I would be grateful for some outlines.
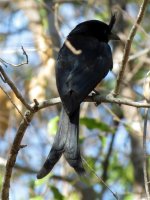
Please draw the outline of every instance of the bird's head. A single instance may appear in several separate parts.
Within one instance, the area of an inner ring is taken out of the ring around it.
[[[83,22],[79,24],[70,32],[69,36],[78,35],[82,35],[86,37],[86,36],[90,37],[94,37],[98,39],[99,41],[104,42],[108,42],[110,40],[120,40],[118,36],[116,34],[112,33],[112,29],[115,23],[116,19],[116,14],[112,15],[110,22],[108,25],[105,23],[98,20],[91,20]]]

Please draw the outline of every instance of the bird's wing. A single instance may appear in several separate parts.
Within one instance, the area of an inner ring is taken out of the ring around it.
[[[60,51],[58,58],[56,69],[56,80],[59,93],[63,104],[65,109],[68,114],[72,114],[76,109],[79,105],[88,95],[96,86],[107,74],[113,65],[112,60],[112,55],[110,47],[107,43],[102,43],[97,40],[93,38],[86,39],[86,40],[82,37],[75,37],[77,38],[72,38],[71,42],[74,47],[81,50],[81,54],[77,55],[73,53],[70,49],[64,45]]]

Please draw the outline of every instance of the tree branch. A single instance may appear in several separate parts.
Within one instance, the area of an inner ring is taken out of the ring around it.
[[[97,178],[99,181],[100,182],[102,182],[105,186],[112,194],[115,198],[116,200],[120,200],[119,199],[116,193],[113,192],[110,188],[101,177],[98,176],[94,170],[84,158],[82,156],[82,159],[90,170]]]
[[[143,131],[143,158],[144,156],[143,162],[143,166],[144,182],[146,194],[147,199],[150,199],[150,192],[149,177],[148,168],[147,151],[146,139],[147,137],[147,130],[148,116],[149,108],[145,108],[144,124]],[[144,96],[146,100],[146,102],[150,103],[150,71],[149,71],[146,76],[144,81],[143,90]]]
[[[0,57],[0,62],[1,62],[5,65],[10,65],[14,67],[19,67],[23,65],[28,64],[28,56],[26,52],[23,47],[22,45],[23,56],[24,54],[25,58],[25,62],[24,60],[23,62],[18,64],[14,64],[7,62],[1,58]]]
[[[63,38],[63,36],[60,30],[58,20],[58,5],[60,4],[56,3],[55,2],[55,7],[53,8],[55,8],[54,12],[55,10],[54,15],[54,22],[56,30],[60,38]],[[77,50],[71,43],[69,40],[65,40],[65,44],[68,48],[73,54],[78,55],[82,53],[82,50],[81,49]]]
[[[116,134],[112,134],[111,139],[110,146],[109,144],[108,152],[107,152],[105,160],[104,159],[102,166],[103,164],[103,171],[102,178],[105,182],[107,179],[108,175],[108,171],[110,158],[112,154],[113,148],[113,146],[115,139]]]
[[[147,157],[146,145],[146,141],[147,129],[148,113],[149,109],[147,107],[145,110],[145,117],[144,124],[143,139],[143,156],[144,158],[143,165],[144,181],[145,188],[147,199],[150,199],[150,193],[149,188],[150,190],[149,186],[148,173]]]
[[[27,110],[24,115],[24,118],[21,123],[19,127],[12,145],[9,156],[8,161],[7,159],[6,169],[3,186],[2,191],[2,200],[8,200],[9,198],[9,193],[10,181],[12,173],[12,170],[15,164],[16,158],[18,153],[20,149],[22,139],[25,133],[25,132],[33,118],[35,112],[37,112],[41,109],[46,108],[50,106],[53,106],[61,102],[59,96],[58,98],[54,98],[49,100],[46,100],[42,102],[38,102],[37,100],[34,100],[35,104],[33,104],[29,107],[31,107],[31,111]],[[143,107],[147,108],[150,107],[150,104],[148,103],[134,102],[129,100],[118,98],[116,98],[111,95],[98,95],[94,96],[90,96],[84,101],[91,102],[95,102],[98,104],[102,102],[109,103],[115,103],[120,105],[122,104],[137,107]]]
[[[130,51],[133,40],[135,35],[138,28],[138,26],[141,22],[143,18],[146,7],[147,3],[148,5],[149,0],[143,0],[143,2],[141,6],[138,14],[137,19],[130,32],[126,43],[125,46],[123,57],[119,73],[117,78],[115,90],[114,88],[114,96],[117,96],[119,94],[121,81],[122,81],[126,66],[126,65],[128,61]]]
[[[17,132],[11,148],[8,159],[6,165],[6,169],[5,173],[4,180],[2,188],[2,194],[1,196],[2,200],[9,200],[9,195],[10,181],[12,173],[12,170],[15,164],[17,155],[19,150],[20,150],[21,146],[22,145],[20,145],[25,132],[27,128],[33,117],[33,112],[27,111],[26,110],[24,117],[27,120],[23,119],[21,122]]]
[[[106,103],[113,103],[121,105],[126,105],[139,108],[148,108],[150,107],[150,103],[141,102],[137,102],[123,98],[117,98],[112,96],[112,94],[107,94],[109,95],[97,95],[92,98],[90,97],[87,98],[88,103],[89,102],[96,102],[98,104],[103,102]]]
[[[14,102],[13,101],[9,94],[5,91],[1,85],[0,86],[1,90],[4,92],[12,104],[16,109],[21,116],[23,118],[24,118],[23,114],[21,112]]]
[[[121,105],[126,105],[139,108],[150,108],[150,103],[145,103],[144,101],[142,102],[137,102],[122,98],[118,98],[114,97],[110,94],[106,94],[108,95],[102,95],[88,96],[85,100],[85,102],[95,102],[96,104],[105,103],[113,103]],[[39,103],[38,105],[38,109],[41,109],[51,106],[61,103],[61,101],[59,97],[55,98],[54,98],[47,100],[45,100],[41,102],[37,102]]]
[[[3,77],[3,79],[2,80],[9,85],[11,89],[12,89],[16,96],[22,103],[27,109],[31,110],[32,109],[30,105],[24,100],[24,98],[15,85],[12,81],[7,75],[3,69],[3,68],[0,64],[0,69],[1,77]]]

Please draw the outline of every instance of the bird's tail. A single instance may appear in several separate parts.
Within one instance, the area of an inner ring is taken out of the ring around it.
[[[72,116],[67,119],[69,119],[68,130],[67,141],[66,139],[64,150],[64,155],[66,159],[70,166],[72,166],[79,175],[83,174],[85,171],[83,166],[81,157],[80,153],[79,142],[79,112],[80,108],[78,108],[73,114]]]
[[[66,159],[70,166],[72,166],[78,174],[82,175],[85,171],[83,166],[81,157],[80,153],[79,144],[79,110],[80,108],[73,113],[71,117],[69,117],[63,107],[62,110],[60,118],[58,131],[54,139],[54,142],[49,154],[43,166],[39,172],[38,171],[37,178],[39,179],[44,177],[51,171],[54,166],[58,161],[63,153]]]

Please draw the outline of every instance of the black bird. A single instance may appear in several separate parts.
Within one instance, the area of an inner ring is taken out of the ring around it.
[[[59,52],[56,67],[56,82],[59,94],[62,101],[62,109],[59,124],[58,130],[53,143],[52,147],[48,156],[42,168],[38,173],[37,178],[42,178],[48,174],[63,154],[69,165],[73,167],[77,173],[81,175],[85,172],[82,162],[79,146],[79,112],[81,103],[96,86],[108,73],[112,69],[113,65],[112,55],[110,47],[107,42],[112,39],[117,40],[120,38],[111,32],[116,19],[115,14],[111,18],[109,25],[97,20],[86,21],[77,25],[69,34],[67,38],[73,48],[82,52],[78,53],[74,52],[65,42]]]

